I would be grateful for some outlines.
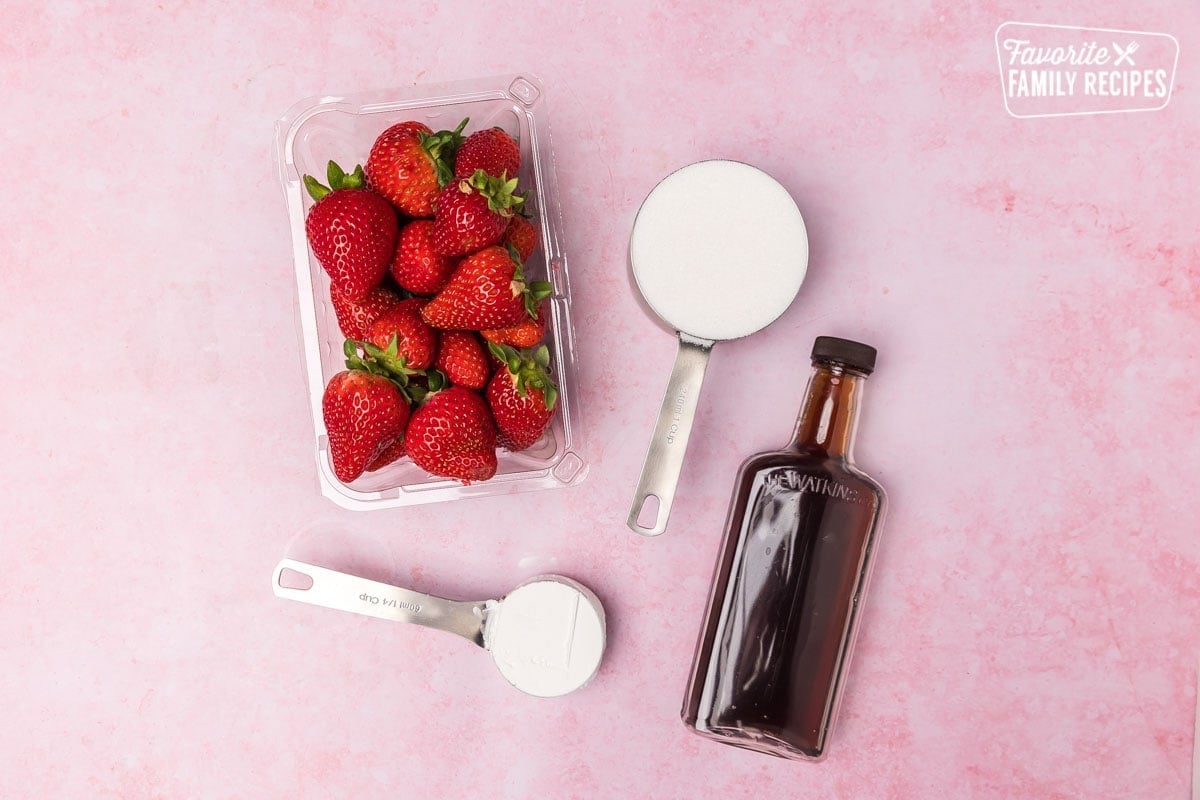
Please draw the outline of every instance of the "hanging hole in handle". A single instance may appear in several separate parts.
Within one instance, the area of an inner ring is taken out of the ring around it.
[[[636,525],[641,528],[648,530],[652,530],[657,526],[660,510],[660,500],[657,495],[649,494],[642,500],[642,504],[635,521]]]
[[[314,582],[312,577],[289,568],[283,568],[280,573],[278,583],[281,588],[305,591],[311,589]]]

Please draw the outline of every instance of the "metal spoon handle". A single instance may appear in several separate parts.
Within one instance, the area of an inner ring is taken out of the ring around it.
[[[627,523],[632,530],[645,536],[657,536],[665,531],[682,467],[713,342],[696,338],[680,333],[679,347],[671,376],[643,467]],[[651,526],[639,525],[638,520],[647,499],[652,496],[658,499],[657,516]]]
[[[483,624],[487,602],[451,601],[290,559],[283,559],[275,569],[272,581],[273,592],[279,597],[338,610],[394,621],[416,624],[457,634],[483,647]],[[311,579],[311,586],[306,589],[291,588],[281,583],[285,569]]]

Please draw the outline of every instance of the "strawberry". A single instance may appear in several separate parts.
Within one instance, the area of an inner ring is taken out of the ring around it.
[[[331,290],[331,300],[340,329],[344,336],[355,339],[367,338],[370,326],[379,316],[400,302],[402,297],[390,289],[380,286],[370,291],[362,300],[352,301],[345,298],[335,289]]]
[[[476,170],[481,169],[488,174],[500,178],[517,178],[520,165],[520,152],[517,143],[504,131],[496,126],[489,129],[477,131],[465,139],[457,153],[454,172],[455,178],[461,179],[470,177]]]
[[[393,463],[403,457],[406,453],[403,434],[395,442],[376,457],[366,468],[366,472],[375,472]]]
[[[349,369],[333,376],[325,390],[322,402],[323,418],[328,437],[331,458],[335,475],[344,483],[350,483],[360,477],[364,470],[403,435],[410,416],[409,403],[395,383],[383,376],[356,369]]]
[[[385,349],[370,343],[347,339],[343,347],[347,370],[334,376],[327,386],[323,401],[323,411],[335,473],[339,479],[348,483],[358,478],[364,470],[375,471],[393,462],[405,454],[404,437],[410,414],[410,403],[414,397],[423,397],[428,391],[417,382],[426,381],[438,389],[443,384],[440,373],[427,374],[408,368],[398,354],[397,342],[394,337]]]
[[[518,184],[515,177],[508,180],[490,176],[482,170],[476,170],[469,178],[459,179],[443,188],[437,197],[433,234],[433,244],[436,251],[446,256],[461,256],[476,252],[501,240],[517,208],[523,203],[524,197],[512,194]]]
[[[433,295],[442,289],[456,266],[455,260],[438,254],[433,247],[432,238],[434,222],[424,219],[418,219],[409,223],[400,232],[394,258],[390,268],[392,276],[401,287],[417,295]]]
[[[335,290],[351,301],[360,301],[381,282],[393,257],[398,231],[398,222],[394,211],[388,202],[378,194],[364,187],[363,169],[357,166],[353,174],[348,175],[332,160],[328,166],[328,189],[308,174],[302,180],[315,202],[309,212],[305,223],[307,237],[316,259],[326,271]]]
[[[448,330],[441,332],[438,353],[435,365],[452,384],[479,391],[484,388],[491,373],[491,368],[482,346],[474,334],[468,331]]]
[[[524,216],[517,214],[512,219],[500,243],[505,246],[512,245],[517,252],[521,263],[526,262],[530,257],[536,248],[539,237],[537,228]]]
[[[427,323],[437,328],[477,330],[512,327],[535,313],[536,303],[550,294],[552,285],[544,281],[536,281],[526,284],[522,268],[504,248],[494,246],[463,259],[443,290],[422,309],[422,316]]]
[[[466,484],[491,478],[496,472],[496,427],[484,400],[474,392],[458,385],[429,394],[426,401],[413,415],[406,434],[406,449],[413,462],[431,474],[454,478]]]
[[[397,344],[397,354],[409,370],[423,370],[429,367],[433,362],[437,347],[437,333],[422,320],[421,310],[427,301],[417,298],[401,301],[377,318],[370,326],[367,340],[379,348],[387,348],[394,339]]]
[[[517,351],[510,347],[492,344],[489,348],[495,356],[505,362],[505,366],[499,369],[488,384],[487,397],[498,431],[498,444],[512,452],[527,449],[539,440],[552,418],[558,394],[557,388],[546,372],[550,362],[548,349],[543,346],[534,351]]]
[[[547,313],[546,302],[541,302],[538,307],[536,317],[527,317],[516,325],[507,328],[483,330],[481,334],[485,340],[496,344],[507,345],[517,348],[530,348],[536,346],[545,337]]]
[[[465,118],[455,130],[434,132],[423,123],[412,121],[399,123],[388,128],[374,141],[366,165],[366,175],[369,185],[409,217],[432,217],[434,201],[440,188],[453,178],[452,162],[456,151],[463,140],[461,133],[467,122]]]

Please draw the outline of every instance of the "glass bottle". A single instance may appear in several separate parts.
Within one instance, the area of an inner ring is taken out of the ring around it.
[[[792,442],[782,450],[752,456],[740,468],[682,713],[684,723],[705,737],[786,758],[819,758],[824,755],[845,679],[875,543],[884,512],[885,495],[881,487],[853,465],[851,452],[865,379],[874,370],[876,351],[867,345],[832,337],[817,337],[812,352],[813,370]]]

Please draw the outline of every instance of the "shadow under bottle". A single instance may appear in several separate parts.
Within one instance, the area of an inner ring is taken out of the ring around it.
[[[813,349],[813,371],[792,442],[782,450],[754,455],[740,467],[707,610],[682,711],[683,722],[700,734],[733,745],[788,758],[820,758],[825,753],[850,658],[860,605],[869,575],[873,547],[884,513],[885,497],[882,488],[853,465],[852,448],[864,382],[875,366],[874,348],[834,337],[818,337]]]

